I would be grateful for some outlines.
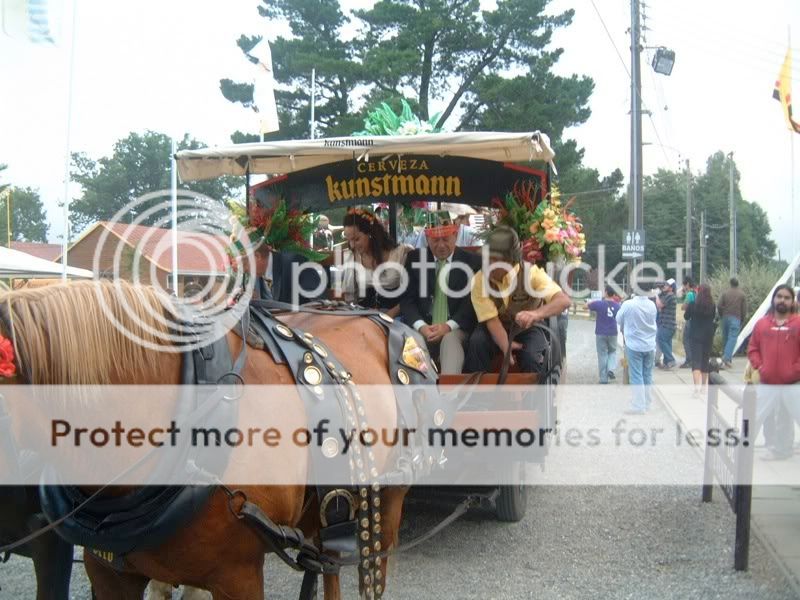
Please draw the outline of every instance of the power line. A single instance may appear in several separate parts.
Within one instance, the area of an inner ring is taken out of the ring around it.
[[[631,75],[627,65],[617,47],[604,20],[595,3],[594,0],[590,0],[591,3],[605,31],[607,36],[613,47],[629,79],[631,78]]]

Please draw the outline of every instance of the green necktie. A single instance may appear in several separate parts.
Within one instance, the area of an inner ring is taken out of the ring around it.
[[[444,324],[448,319],[448,308],[447,297],[440,281],[439,275],[446,262],[445,260],[438,260],[437,265],[435,279],[435,286],[433,308],[433,324]]]

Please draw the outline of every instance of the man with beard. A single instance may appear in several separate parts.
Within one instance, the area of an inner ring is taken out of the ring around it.
[[[793,453],[792,445],[794,421],[800,422],[800,388],[791,385],[800,382],[800,316],[793,314],[794,292],[789,285],[778,285],[773,294],[770,311],[757,322],[749,343],[748,356],[752,368],[758,371],[760,379],[756,419],[756,434],[766,419],[772,418],[775,411],[782,405],[794,419],[781,419],[776,425],[771,452],[765,460],[785,460],[791,458]]]

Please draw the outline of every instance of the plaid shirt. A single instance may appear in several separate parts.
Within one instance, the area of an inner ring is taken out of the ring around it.
[[[659,299],[663,308],[659,311],[658,322],[658,327],[667,330],[676,330],[676,310],[677,302],[675,294],[671,292],[666,293],[661,295]]]

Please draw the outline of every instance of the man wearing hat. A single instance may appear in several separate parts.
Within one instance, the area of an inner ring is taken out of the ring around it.
[[[425,230],[427,248],[418,248],[408,254],[405,267],[409,277],[408,286],[400,302],[400,310],[404,321],[422,334],[426,340],[429,350],[440,366],[440,372],[444,374],[461,374],[464,361],[464,346],[475,325],[475,315],[469,295],[472,275],[480,269],[480,256],[457,248],[458,225],[453,224],[446,212],[432,213],[430,221]]]
[[[677,302],[675,294],[675,287],[676,283],[674,279],[670,279],[660,285],[660,294],[657,300],[657,306],[659,310],[657,324],[657,345],[663,357],[662,368],[667,369],[673,368],[677,365],[672,349],[672,343],[676,328],[676,312]]]
[[[570,304],[570,299],[542,268],[522,260],[520,242],[517,233],[510,227],[498,226],[489,235],[486,241],[484,253],[488,258],[485,271],[478,271],[473,280],[471,298],[478,324],[469,341],[465,368],[466,372],[489,371],[495,355],[509,351],[509,332],[514,325],[521,331],[512,343],[510,351],[518,351],[518,357],[511,356],[511,364],[519,363],[520,369],[524,372],[544,373],[547,368],[545,357],[548,345],[542,330],[533,326],[563,312]]]

